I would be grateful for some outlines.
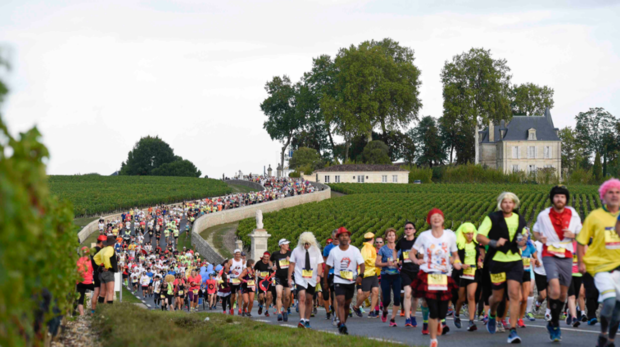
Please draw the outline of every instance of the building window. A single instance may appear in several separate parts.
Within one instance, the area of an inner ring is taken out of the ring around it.
[[[530,164],[528,167],[530,175],[532,173],[534,173],[535,175],[536,171],[536,165],[534,164]]]
[[[545,146],[544,149],[544,158],[546,159],[550,159],[551,157],[551,146]]]
[[[387,183],[387,175],[382,175],[382,183]]]
[[[534,129],[530,129],[529,132],[528,136],[528,140],[536,140],[536,130]]]
[[[515,173],[519,171],[519,165],[513,165],[513,173]]]
[[[530,158],[532,159],[536,158],[536,147],[534,146],[529,146],[528,149],[528,158]]]
[[[512,158],[515,159],[519,159],[519,148],[518,146],[514,146],[512,149]]]
[[[324,183],[330,183],[330,176],[326,175],[325,178]]]
[[[340,177],[341,176],[337,175],[335,177],[335,183],[340,183]]]
[[[393,183],[398,183],[398,175],[393,175],[392,177]]]
[[[364,183],[364,177],[363,175],[359,175],[358,177],[357,175],[357,182],[360,183]]]

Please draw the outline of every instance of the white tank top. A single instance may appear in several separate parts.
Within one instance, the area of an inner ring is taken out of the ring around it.
[[[242,260],[236,261],[233,257],[232,262],[232,264],[230,270],[231,272],[230,277],[233,278],[238,278],[241,274],[243,270],[245,267],[245,262]]]

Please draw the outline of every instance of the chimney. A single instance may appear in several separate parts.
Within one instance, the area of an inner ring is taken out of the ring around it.
[[[494,126],[493,121],[490,121],[489,124],[489,142],[493,143],[494,141],[495,143],[494,130]]]

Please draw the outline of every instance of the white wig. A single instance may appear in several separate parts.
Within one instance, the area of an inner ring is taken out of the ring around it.
[[[319,251],[317,241],[313,233],[309,231],[305,231],[307,232],[304,232],[300,235],[299,240],[297,247],[304,250],[304,246],[307,242],[308,243],[312,246],[310,246],[311,250],[313,248]]]
[[[514,210],[518,209],[520,205],[520,201],[516,194],[515,194],[511,192],[503,192],[498,196],[497,201],[497,210],[500,211],[502,210],[501,206],[502,202],[506,199],[511,199],[514,203],[515,205]]]

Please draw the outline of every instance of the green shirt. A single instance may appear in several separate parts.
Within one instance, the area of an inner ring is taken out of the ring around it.
[[[492,260],[502,262],[521,261],[521,257],[520,253],[514,253],[510,250],[506,253],[502,252],[498,250],[495,254]],[[511,217],[505,219],[508,228],[510,240],[507,242],[511,242],[514,238],[516,234],[518,228],[519,222],[519,217],[517,214],[513,213]],[[487,237],[492,227],[492,223],[489,217],[487,215],[478,229],[478,233]]]
[[[469,243],[466,243],[464,249],[465,259],[463,260],[463,264],[472,265],[476,267],[477,262],[476,255],[476,250],[477,244],[473,241]]]

